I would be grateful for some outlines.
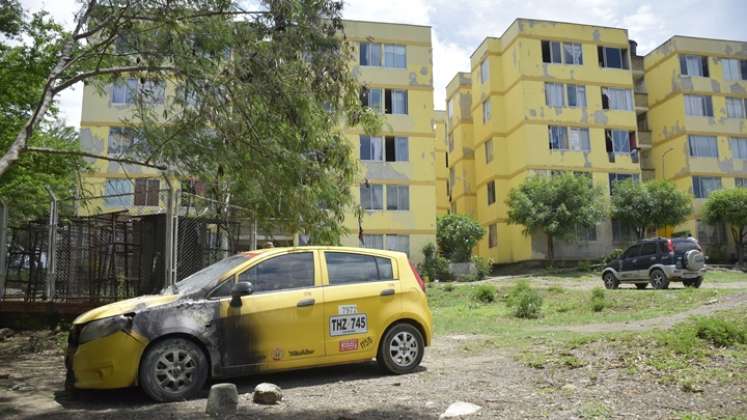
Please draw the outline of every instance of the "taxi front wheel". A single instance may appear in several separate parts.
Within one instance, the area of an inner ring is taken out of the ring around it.
[[[191,341],[180,338],[171,338],[156,343],[146,353],[141,364],[139,374],[140,384],[143,389],[152,399],[162,402],[184,400],[196,396],[201,390],[207,381],[208,373],[207,359],[201,348]]]
[[[420,363],[422,359],[424,351],[424,340],[420,331],[412,325],[407,323],[399,323],[389,329],[382,339],[377,356],[377,362],[382,369],[390,373],[397,374],[402,374],[410,372],[416,368]]]

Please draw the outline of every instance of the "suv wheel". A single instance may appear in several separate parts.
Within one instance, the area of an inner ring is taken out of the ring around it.
[[[695,279],[687,279],[683,280],[683,284],[685,287],[692,288],[699,288],[701,285],[703,281],[703,277],[699,277]]]
[[[617,289],[619,286],[619,282],[611,271],[610,271],[603,273],[603,281],[606,289]]]
[[[647,288],[648,284],[649,283],[636,283],[635,285],[637,289],[642,290]]]
[[[656,268],[651,270],[650,274],[651,284],[655,289],[667,289],[669,286],[669,280],[663,270]]]
[[[175,339],[166,339],[157,343],[144,354],[139,371],[139,382],[145,393],[153,399],[159,402],[184,400],[193,397],[201,391],[208,378],[207,358],[201,349],[194,342],[176,337]]]
[[[390,373],[397,374],[409,373],[419,365],[422,359],[424,351],[424,340],[422,335],[418,329],[412,325],[407,323],[400,323],[393,326],[382,338],[377,356],[377,364],[384,370]]]

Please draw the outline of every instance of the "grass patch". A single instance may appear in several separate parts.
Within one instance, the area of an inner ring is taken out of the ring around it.
[[[496,288],[489,284],[483,284],[471,290],[471,296],[472,300],[481,303],[486,304],[495,302],[496,298]]]
[[[528,281],[523,280],[516,283],[510,290],[507,297],[506,302],[509,307],[513,308],[513,315],[518,318],[533,319],[539,318],[543,300],[539,293],[530,287]]]
[[[747,273],[737,270],[713,269],[707,271],[704,277],[704,282],[726,282],[724,283],[733,282],[743,282],[747,281]]]
[[[593,312],[601,312],[606,306],[605,293],[604,289],[600,288],[595,288],[592,290],[591,301],[591,308]]]

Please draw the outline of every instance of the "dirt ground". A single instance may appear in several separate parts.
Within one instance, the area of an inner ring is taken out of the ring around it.
[[[437,418],[451,403],[461,400],[479,405],[483,408],[471,418],[543,418],[558,419],[581,418],[629,418],[650,419],[679,418],[685,413],[707,413],[711,416],[734,416],[747,414],[747,383],[729,387],[706,387],[697,393],[685,392],[675,385],[662,384],[652,378],[632,372],[619,363],[619,356],[607,349],[597,349],[581,356],[590,363],[578,369],[533,369],[518,362],[516,353],[484,345],[485,337],[460,335],[436,337],[417,373],[400,376],[382,375],[373,363],[351,366],[324,368],[245,378],[236,381],[240,394],[239,412],[234,418],[363,420],[373,419]],[[73,399],[63,391],[64,372],[62,351],[53,343],[63,338],[64,333],[46,333],[18,334],[0,342],[0,418],[61,419],[96,418],[129,419],[205,418],[206,397],[190,401],[166,404],[153,404],[137,389],[111,391],[85,392]],[[251,392],[256,384],[264,381],[275,383],[283,389],[284,399],[280,405],[266,407],[251,403]],[[732,307],[746,302],[743,294],[739,302],[728,301],[714,304]]]

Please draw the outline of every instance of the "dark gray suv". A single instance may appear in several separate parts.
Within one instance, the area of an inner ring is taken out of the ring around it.
[[[655,238],[640,241],[626,250],[616,259],[608,263],[601,274],[606,289],[616,289],[622,283],[633,283],[640,289],[645,289],[649,283],[656,289],[667,289],[672,281],[681,281],[685,286],[698,288],[702,283],[705,270],[705,257],[699,244],[693,238]]]

